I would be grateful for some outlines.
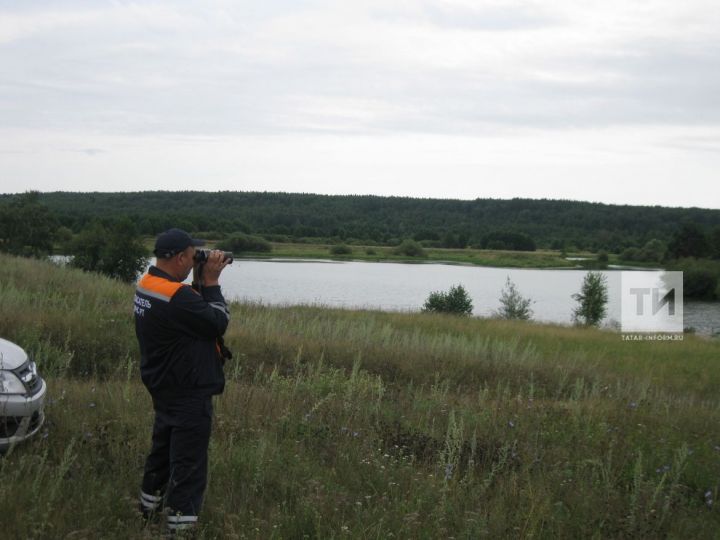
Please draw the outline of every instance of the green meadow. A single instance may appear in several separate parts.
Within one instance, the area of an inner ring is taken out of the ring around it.
[[[329,309],[315,306],[279,307],[234,303],[226,341],[236,357],[226,364],[226,392],[216,398],[214,430],[210,450],[210,479],[197,538],[457,538],[717,538],[720,534],[720,341],[687,334],[682,342],[626,342],[613,332],[551,325],[423,314]],[[45,427],[37,436],[0,459],[0,535],[4,538],[158,538],[161,520],[145,525],[136,511],[139,486],[152,423],[151,401],[140,381],[132,315],[133,287],[99,276],[34,260],[0,256],[0,335],[23,346],[35,359],[49,386]]]

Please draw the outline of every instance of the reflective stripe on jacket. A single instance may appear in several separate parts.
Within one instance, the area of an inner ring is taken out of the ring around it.
[[[151,394],[160,397],[177,397],[191,395],[208,395],[221,393],[224,388],[223,360],[218,351],[217,340],[225,333],[229,320],[229,312],[219,286],[204,287],[201,294],[190,286],[176,281],[171,276],[152,265],[149,270],[138,282],[134,301],[135,327],[141,355],[141,378]]]

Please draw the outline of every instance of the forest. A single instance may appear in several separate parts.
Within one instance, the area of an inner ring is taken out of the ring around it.
[[[272,241],[321,241],[383,245],[397,245],[404,239],[410,238],[431,247],[532,250],[536,249],[556,249],[602,251],[618,253],[627,248],[641,248],[654,239],[667,243],[683,224],[691,224],[709,232],[720,230],[720,210],[693,208],[615,205],[567,200],[495,199],[458,200],[354,195],[349,196],[260,192],[192,192],[152,191],[154,192],[90,193],[59,192],[39,193],[39,202],[48,208],[61,225],[77,233],[96,220],[111,222],[121,218],[130,218],[142,235],[153,235],[172,226],[196,232],[215,233],[220,237],[236,232],[259,234]],[[0,206],[13,200],[19,195],[0,195]]]

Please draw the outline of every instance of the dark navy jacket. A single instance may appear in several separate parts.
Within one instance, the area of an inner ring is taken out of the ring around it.
[[[166,398],[209,395],[222,393],[224,385],[223,361],[218,340],[223,336],[229,321],[229,312],[219,286],[204,287],[201,294],[190,286],[177,281],[156,267],[152,266],[138,282],[134,301],[135,327],[141,355],[141,379],[153,397]]]

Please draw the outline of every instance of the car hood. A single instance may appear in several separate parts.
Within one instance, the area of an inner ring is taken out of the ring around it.
[[[0,369],[12,370],[17,368],[24,364],[28,359],[26,352],[19,346],[7,340],[0,338]]]

